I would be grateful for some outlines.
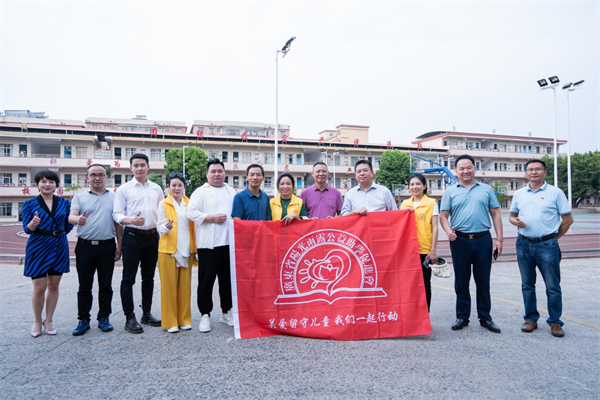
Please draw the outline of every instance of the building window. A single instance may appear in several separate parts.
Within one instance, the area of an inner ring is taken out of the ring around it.
[[[209,128],[209,134],[212,135],[214,134],[214,128]]]
[[[20,186],[27,185],[27,175],[24,173],[19,173],[18,176],[18,185]]]
[[[175,133],[183,133],[182,130],[182,128],[176,128],[175,131]]]
[[[125,155],[126,159],[130,159],[132,155],[136,153],[136,148],[125,148]]]
[[[273,153],[269,152],[268,153],[264,153],[264,157],[265,163],[273,163]],[[280,158],[279,156],[278,158]],[[267,187],[266,185],[265,187]]]
[[[115,186],[118,186],[122,184],[122,175],[118,174],[119,175],[114,175],[114,182]]]
[[[466,142],[466,149],[474,149],[474,142]]]
[[[19,156],[22,157],[27,157],[28,151],[27,145],[25,144],[20,144],[19,147]]]
[[[507,171],[507,164],[505,163],[494,163],[494,170],[497,171]]]
[[[71,158],[72,152],[71,146],[64,146],[63,158]]]
[[[11,202],[8,202],[4,203],[0,203],[0,216],[12,216],[12,204]]]
[[[87,147],[80,146],[76,146],[76,158],[87,158],[88,154],[87,153]]]
[[[209,151],[209,159],[220,159],[221,152],[215,151]]]
[[[99,125],[97,124],[93,124],[91,125],[92,129],[99,129]]]
[[[336,166],[340,166],[341,164],[341,157],[339,155],[335,155],[334,158],[334,165]]]
[[[239,160],[239,152],[233,152],[233,162],[238,162]]]
[[[3,173],[1,177],[2,179],[2,184],[3,186],[7,186],[12,185],[12,173]]]
[[[162,150],[160,149],[151,149],[151,153],[150,160],[153,161],[161,161],[162,159]]]
[[[245,188],[247,185],[247,180],[246,176],[243,176],[242,179],[242,183],[243,185],[241,186]]]
[[[77,185],[81,187],[83,187],[87,186],[87,181],[85,178],[86,175],[84,174],[77,174]]]
[[[535,149],[535,151],[538,155],[540,152],[540,146],[536,146]]]
[[[228,184],[229,182],[229,176],[225,176],[224,183]]]
[[[233,186],[234,188],[238,188],[239,186],[239,176],[234,176],[233,179]]]
[[[504,152],[508,151],[507,150],[507,146],[505,144],[502,144],[498,145],[498,150]]]
[[[515,171],[520,172],[522,171],[522,164],[515,164]]]
[[[108,130],[110,129],[110,125],[103,125],[103,129]]]
[[[480,163],[478,160],[476,163],[476,170],[480,170]]]
[[[515,152],[516,152],[520,153],[521,151],[521,145],[515,145]]]
[[[552,154],[552,147],[547,147],[546,149],[546,153],[548,154]]]
[[[296,177],[296,187],[297,189],[301,189],[302,187],[302,177]]]
[[[224,162],[228,162],[228,151],[223,151],[221,155],[222,158],[220,159]]]
[[[13,153],[13,144],[0,144],[0,148],[2,156],[5,157],[12,157]]]
[[[376,167],[378,167],[379,166],[381,161],[381,157],[375,157],[374,160],[373,166]]]
[[[72,184],[72,175],[70,174],[64,174],[63,177],[63,181],[65,186],[67,186]]]
[[[122,149],[119,147],[115,147],[114,150],[114,155],[115,159],[122,159]]]
[[[245,163],[250,163],[252,162],[251,157],[252,159],[252,155],[251,152],[242,152],[242,162]]]
[[[448,144],[450,149],[454,149],[458,148],[458,142],[456,141],[449,141]]]
[[[302,159],[302,155],[300,154],[296,154],[296,164],[300,164],[299,165],[303,164]]]
[[[125,177],[126,182],[128,182],[132,180],[134,176],[133,174],[126,174]]]
[[[264,180],[264,188],[272,188],[272,177],[265,177]]]

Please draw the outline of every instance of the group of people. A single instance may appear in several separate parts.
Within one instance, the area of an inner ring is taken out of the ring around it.
[[[247,188],[238,193],[225,182],[226,173],[224,163],[217,159],[208,161],[205,184],[195,190],[189,199],[185,194],[187,182],[182,173],[170,173],[167,178],[168,192],[166,199],[160,186],[148,180],[150,165],[147,155],[138,153],[130,157],[130,168],[135,176],[114,193],[106,189],[107,171],[101,164],[89,165],[86,176],[90,189],[76,194],[71,203],[53,194],[60,180],[54,171],[43,170],[34,177],[41,195],[23,203],[23,229],[30,235],[26,249],[25,276],[32,278],[34,322],[30,335],[37,338],[45,330],[48,335],[56,335],[53,317],[58,300],[61,275],[69,271],[69,251],[67,234],[77,225],[76,266],[79,280],[78,301],[78,326],[72,331],[75,336],[84,335],[90,328],[94,274],[98,275],[98,328],[105,332],[114,330],[110,322],[114,262],[124,257],[120,294],[127,332],[136,334],[144,331],[142,325],[159,326],[171,333],[192,329],[191,292],[192,265],[198,265],[197,305],[201,315],[199,332],[210,332],[214,282],[218,279],[221,310],[220,322],[233,326],[229,249],[229,219],[262,221],[277,220],[288,226],[294,220],[312,218],[322,219],[355,214],[397,210],[397,205],[389,189],[374,182],[374,170],[369,160],[359,160],[354,167],[358,185],[348,191],[343,200],[339,191],[327,184],[329,173],[326,163],[318,162],[313,166],[314,185],[302,191],[299,197],[294,194],[294,177],[286,172],[277,178],[278,195],[271,200],[261,189],[265,174],[261,165],[253,164],[246,169]],[[412,196],[401,204],[401,209],[411,209],[414,214],[428,310],[431,306],[431,264],[437,263],[438,219],[449,238],[455,275],[456,321],[451,328],[458,331],[468,325],[471,307],[469,284],[472,272],[477,286],[477,314],[482,326],[494,332],[501,333],[491,318],[490,277],[492,258],[501,254],[503,239],[500,206],[491,187],[475,180],[475,162],[471,156],[463,155],[455,160],[458,183],[446,190],[439,209],[436,201],[427,196],[427,181],[422,174],[412,174],[407,181]],[[530,160],[525,168],[529,184],[514,195],[509,221],[518,227],[517,251],[526,311],[522,331],[531,332],[537,328],[538,314],[535,293],[536,267],[540,269],[547,286],[549,317],[547,321],[554,336],[564,336],[561,326],[560,255],[557,239],[565,234],[572,222],[571,209],[562,191],[545,183],[546,167],[542,160]],[[161,320],[151,314],[155,272],[157,263],[161,282]],[[141,271],[141,301],[142,315],[139,324],[135,315],[133,289],[139,267]],[[495,240],[490,235],[490,214],[496,234]],[[46,317],[41,320],[45,303]]]

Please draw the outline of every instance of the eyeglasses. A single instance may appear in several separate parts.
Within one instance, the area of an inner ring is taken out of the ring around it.
[[[178,173],[172,172],[169,174],[169,178],[179,178],[183,180],[185,179],[185,177],[183,173]]]
[[[89,177],[93,179],[100,178],[100,179],[104,179],[106,176],[106,174],[102,173],[98,174],[94,173],[90,174],[89,173]]]
[[[544,171],[547,169],[543,168],[529,168],[525,171],[530,172],[539,172]]]

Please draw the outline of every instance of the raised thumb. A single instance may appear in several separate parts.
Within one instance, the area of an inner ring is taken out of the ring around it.
[[[39,217],[38,214],[37,210],[35,213],[35,217]]]
[[[84,218],[86,215],[87,211],[84,211],[82,215]]]
[[[137,213],[136,217],[139,217],[141,215],[141,211]]]

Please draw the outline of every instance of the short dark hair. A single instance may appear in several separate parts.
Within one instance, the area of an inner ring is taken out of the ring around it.
[[[278,189],[281,180],[285,177],[289,178],[291,181],[293,187],[294,183],[294,177],[289,173],[287,172],[280,174],[277,180],[277,187]]]
[[[319,162],[314,163],[312,168],[314,169],[315,167],[319,165],[323,165],[327,167],[325,168],[328,168],[327,164],[321,161],[317,161]]]
[[[167,185],[170,185],[171,180],[176,179],[180,180],[184,185],[185,188],[187,185],[187,183],[184,174],[182,173],[175,172],[171,172],[167,177]]]
[[[548,169],[546,164],[543,160],[539,159],[531,159],[527,161],[524,167],[525,169],[526,170],[529,164],[534,163],[539,163],[543,165],[544,170]]]
[[[145,160],[148,165],[149,163],[149,159],[147,155],[142,153],[136,153],[132,155],[129,160],[130,164],[132,163],[133,159],[141,159]]]
[[[373,168],[371,162],[365,159],[361,159],[356,162],[354,167],[355,173],[357,168],[357,167],[362,164],[364,164],[368,165],[371,172],[373,172]]]
[[[427,189],[427,183],[426,179],[424,175],[419,173],[414,173],[408,177],[407,183],[410,185],[410,181],[415,178],[419,180],[425,187],[425,192]]]
[[[60,186],[60,181],[58,176],[56,172],[49,170],[42,170],[35,175],[35,182],[37,186],[41,180],[45,178],[45,179],[53,181],[56,183],[57,187]]]
[[[255,168],[260,168],[262,174],[264,177],[264,170],[262,166],[258,164],[252,164],[248,166],[246,170],[246,176],[248,176],[250,169]]]
[[[225,171],[225,167],[223,162],[217,158],[215,159],[213,159],[207,162],[207,173],[211,165],[213,165],[218,164],[222,166]]]
[[[86,175],[88,174],[90,169],[94,167],[102,167],[105,171],[106,173],[107,169],[104,165],[100,164],[95,163],[97,164],[92,164],[87,168]]]
[[[474,158],[470,155],[466,154],[463,154],[455,159],[455,167],[458,163],[458,162],[464,159],[471,161],[471,162],[475,167],[475,162]]]

